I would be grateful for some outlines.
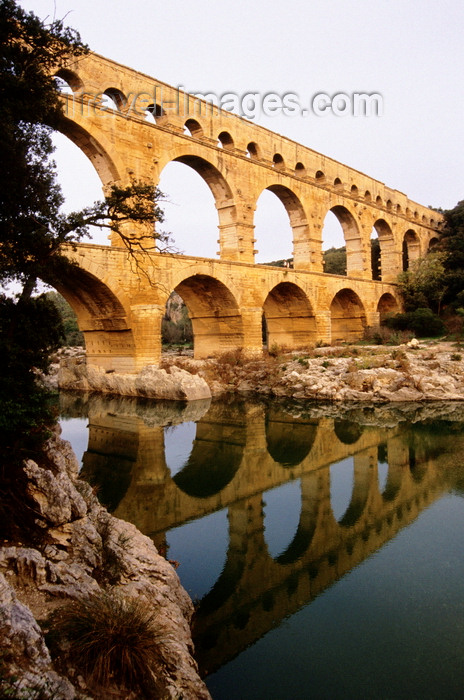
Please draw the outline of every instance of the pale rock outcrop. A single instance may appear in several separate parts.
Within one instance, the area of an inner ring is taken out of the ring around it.
[[[210,700],[209,694],[197,671],[189,625],[193,612],[193,605],[171,564],[159,555],[153,542],[137,530],[133,525],[113,517],[100,505],[89,484],[76,479],[78,472],[77,461],[68,443],[55,436],[46,445],[48,469],[29,459],[24,466],[28,479],[25,497],[29,507],[36,513],[37,532],[42,534],[40,545],[29,547],[4,542],[0,550],[0,641],[2,648],[11,651],[2,655],[1,696],[28,697],[26,690],[39,688],[43,699],[101,698],[87,689],[77,670],[69,668],[65,678],[59,675],[54,667],[38,620],[42,620],[67,601],[98,592],[102,586],[115,588],[131,596],[143,597],[147,607],[154,610],[161,638],[159,644],[160,658],[159,667],[155,669],[160,688],[159,700],[170,700],[181,697],[185,700]]]
[[[92,366],[87,366],[83,357],[62,359],[58,375],[58,385],[60,389],[69,390],[92,391],[125,396],[139,396],[147,398],[166,400],[191,401],[200,400],[211,398],[211,392],[206,382],[202,377],[175,366],[171,366],[167,370],[161,369],[154,365],[147,365],[137,374],[122,374],[114,372],[106,372],[103,368]]]

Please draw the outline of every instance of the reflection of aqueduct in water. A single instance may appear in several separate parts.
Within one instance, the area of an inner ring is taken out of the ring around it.
[[[60,129],[91,159],[105,187],[114,182],[125,184],[134,178],[157,184],[164,166],[173,161],[184,163],[202,176],[213,194],[218,215],[219,260],[157,254],[140,254],[139,262],[146,274],[138,275],[115,233],[109,247],[83,244],[67,253],[79,266],[58,288],[74,308],[86,340],[88,361],[108,369],[133,372],[160,359],[160,323],[168,296],[175,289],[186,303],[193,326],[197,358],[238,347],[257,353],[262,351],[261,323],[263,311],[267,321],[268,341],[294,349],[316,341],[349,340],[360,336],[365,326],[376,326],[384,313],[400,308],[395,287],[392,283],[407,261],[423,255],[436,238],[442,215],[409,200],[407,196],[359,172],[244,119],[212,107],[201,100],[191,100],[192,112],[186,114],[179,90],[92,53],[57,70],[57,76],[68,85],[69,93],[63,95],[65,114]],[[275,194],[286,208],[292,230],[294,270],[255,265],[254,213],[259,196],[265,189]],[[322,227],[327,212],[333,211],[343,229],[347,253],[347,277],[322,274]],[[370,236],[374,228],[379,238],[381,261],[381,281],[372,281]],[[128,233],[137,235],[135,226]]]
[[[315,419],[291,416],[282,409],[259,404],[212,405],[198,422],[192,450],[182,470],[172,479],[164,457],[164,427],[138,417],[135,411],[120,403],[114,411],[96,409],[89,411],[89,448],[84,457],[84,473],[89,480],[102,484],[99,492],[117,516],[130,521],[162,547],[167,529],[227,507],[230,537],[224,570],[209,593],[201,601],[194,630],[198,661],[203,669],[214,670],[313,598],[388,541],[446,490],[444,471],[446,446],[434,435],[432,450],[424,434],[420,439],[405,428],[361,428],[358,424],[329,418]],[[263,493],[296,478],[300,480],[301,507],[298,527],[286,549],[274,559],[270,554],[264,537]],[[337,522],[333,515],[330,487],[330,465],[352,455],[355,477],[350,504]],[[382,490],[378,482],[378,455],[388,462],[388,477]]]

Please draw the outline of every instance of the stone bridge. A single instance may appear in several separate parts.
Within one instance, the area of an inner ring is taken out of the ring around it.
[[[407,424],[390,427],[367,426],[341,419],[295,416],[275,404],[204,404],[202,417],[190,415],[197,420],[195,439],[182,469],[172,476],[165,457],[166,434],[163,425],[178,420],[159,409],[140,406],[137,402],[114,400],[114,405],[95,401],[89,412],[89,445],[84,457],[83,476],[99,486],[99,495],[108,503],[116,516],[132,522],[143,532],[152,537],[159,549],[165,548],[166,530],[226,508],[228,521],[228,543],[223,571],[196,611],[195,636],[197,657],[203,670],[214,670],[311,600],[386,543],[452,486],[447,473],[457,448],[454,439],[432,432],[415,434]],[[301,498],[298,526],[279,555],[271,555],[266,538],[267,516],[264,506],[268,492],[291,481],[299,481]],[[331,491],[331,465],[351,459],[353,467],[353,483],[350,501],[344,513],[335,517]],[[388,464],[388,473],[379,478],[380,464]],[[157,410],[163,414],[157,421]]]
[[[91,53],[65,65],[56,73],[62,92],[65,113],[60,128],[92,161],[105,188],[113,183],[126,184],[134,179],[157,184],[164,167],[172,161],[182,162],[197,172],[210,188],[217,208],[219,259],[211,259],[154,253],[140,254],[136,262],[130,259],[117,234],[111,234],[111,246],[80,245],[68,253],[80,266],[58,289],[76,310],[80,326],[84,332],[89,362],[111,370],[135,372],[148,363],[156,363],[160,356],[160,328],[167,298],[175,289],[185,301],[193,324],[195,355],[201,357],[240,347],[254,353],[262,351],[262,317],[264,313],[268,330],[268,342],[295,349],[317,341],[329,342],[359,338],[366,326],[376,326],[383,314],[401,308],[393,280],[408,263],[424,254],[437,239],[442,216],[376,180],[293,141],[134,70]],[[255,265],[254,215],[258,198],[265,189],[274,193],[286,209],[293,234],[293,269]],[[323,274],[322,233],[324,219],[330,210],[339,219],[345,237],[347,257],[347,277]],[[379,237],[381,280],[372,280],[371,234],[374,229]],[[135,225],[129,232],[137,236]]]

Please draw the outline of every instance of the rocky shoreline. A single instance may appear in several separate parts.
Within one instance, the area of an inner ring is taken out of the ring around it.
[[[0,695],[8,697],[50,699],[132,698],[139,697],[116,688],[95,689],[64,649],[52,658],[45,633],[47,619],[66,602],[82,599],[102,591],[142,600],[153,613],[159,633],[159,660],[154,669],[160,700],[211,698],[197,672],[190,630],[193,606],[173,567],[158,553],[152,541],[127,522],[114,518],[100,505],[90,486],[78,477],[78,464],[69,444],[59,438],[58,429],[46,445],[43,464],[29,460],[23,465],[27,478],[25,500],[36,516],[37,540],[32,544],[4,540],[0,549],[0,632],[3,651],[0,655]],[[234,394],[268,397],[275,400],[319,404],[321,412],[349,410],[354,420],[359,412],[360,423],[367,418],[362,408],[372,404],[387,414],[380,420],[391,420],[396,406],[407,405],[406,415],[420,415],[432,401],[438,401],[441,413],[451,402],[464,402],[464,363],[459,349],[450,343],[420,344],[416,341],[396,348],[359,346],[316,348],[303,352],[260,358],[247,358],[242,352],[230,352],[217,359],[196,360],[188,356],[167,356],[160,367],[148,366],[138,375],[121,375],[86,366],[83,349],[63,350],[46,382],[66,390],[182,401],[189,415],[215,397]]]
[[[435,342],[423,343],[414,340],[402,346],[344,346],[313,348],[309,350],[259,358],[248,357],[239,351],[226,353],[218,358],[199,360],[183,355],[170,355],[163,360],[161,367],[146,366],[139,375],[119,375],[86,365],[83,352],[62,357],[60,366],[56,365],[55,380],[60,389],[75,391],[98,392],[117,395],[188,401],[230,394],[259,395],[332,402],[366,402],[377,404],[390,402],[464,400],[464,356],[454,343]]]
[[[153,619],[156,627],[157,662],[151,670],[156,681],[157,697],[163,700],[186,699],[211,699],[206,687],[198,675],[190,630],[193,606],[172,565],[159,555],[154,544],[131,524],[113,517],[99,503],[89,484],[78,478],[78,464],[70,444],[59,437],[58,430],[46,444],[43,465],[27,459],[24,466],[27,477],[25,500],[34,513],[37,535],[33,544],[3,541],[0,550],[0,637],[2,644],[0,655],[0,696],[25,699],[81,700],[95,698],[137,698],[141,695],[121,691],[117,684],[98,688],[85,678],[77,659],[70,658],[65,645],[52,657],[46,635],[47,620],[67,603],[95,596],[103,592],[127,601],[136,599]]]

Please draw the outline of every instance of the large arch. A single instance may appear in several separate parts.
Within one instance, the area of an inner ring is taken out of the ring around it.
[[[400,306],[398,302],[395,298],[391,293],[384,293],[380,298],[377,305],[377,311],[379,314],[379,319],[381,323],[387,315],[397,313],[400,311]]]
[[[79,329],[83,332],[86,346],[87,361],[89,365],[95,365],[110,370],[134,372],[136,351],[134,337],[126,311],[114,292],[107,285],[94,275],[76,266],[71,266],[62,279],[43,280],[51,284],[66,300],[77,315]]]
[[[395,247],[393,233],[388,223],[383,219],[378,219],[374,222],[373,227],[377,233],[380,249],[380,279],[386,281],[394,280],[399,272],[397,256],[395,251]]]
[[[185,279],[175,287],[175,291],[181,296],[185,303],[192,323],[194,339],[194,352],[195,358],[202,358],[216,355],[229,350],[233,350],[243,346],[243,325],[242,318],[238,304],[231,291],[219,280],[204,274],[196,274]]]
[[[403,263],[402,267],[403,271],[409,270],[411,263],[420,258],[420,240],[418,234],[414,230],[410,229],[404,234],[402,246],[403,258]]]
[[[294,192],[287,187],[280,184],[272,184],[264,188],[276,195],[283,205],[287,213],[292,231],[293,247],[292,254],[294,267],[298,269],[307,266],[306,262],[307,254],[307,246],[309,238],[309,228],[306,213],[300,200]]]
[[[363,337],[364,329],[367,325],[364,307],[358,295],[352,290],[348,288],[344,288],[335,295],[330,306],[331,322],[331,332],[332,342],[338,342],[342,341],[351,342],[361,339]]]
[[[296,284],[288,282],[280,282],[269,292],[263,305],[263,311],[266,325],[267,345],[269,349],[275,344],[283,347],[287,346],[293,349],[306,346],[316,340],[316,319],[310,303],[305,293]]]
[[[163,168],[171,162],[181,163],[193,169],[207,184],[214,198],[215,205],[218,215],[219,240],[221,257],[225,259],[235,259],[238,247],[237,232],[237,210],[232,190],[222,173],[211,163],[198,155],[182,153],[164,163]]]
[[[342,228],[346,246],[346,276],[363,277],[366,265],[364,260],[365,254],[363,247],[360,231],[354,215],[343,205],[335,205],[329,209],[337,218]]]
[[[86,130],[77,123],[66,117],[62,117],[58,125],[58,129],[85,153],[95,168],[101,180],[103,186],[107,185],[120,179],[121,175],[114,161],[100,142]]]

